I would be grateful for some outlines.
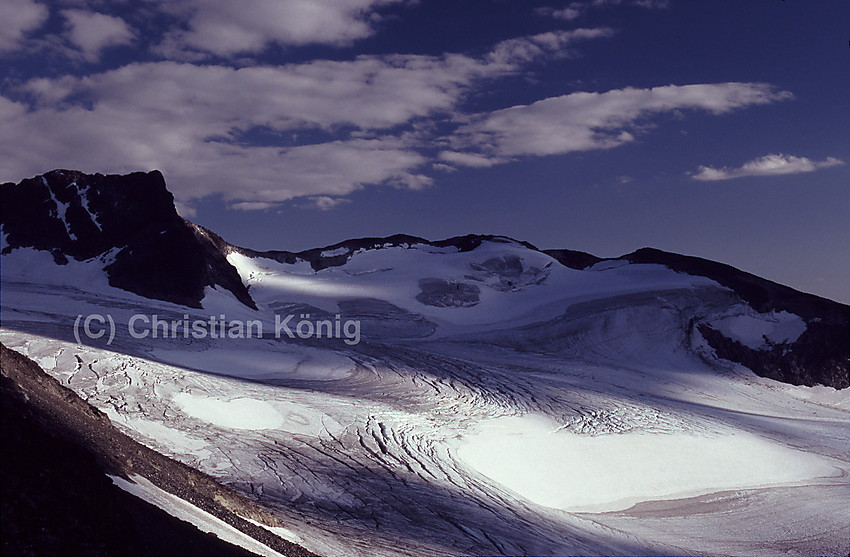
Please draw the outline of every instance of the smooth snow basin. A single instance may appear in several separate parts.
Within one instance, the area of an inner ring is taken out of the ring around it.
[[[642,501],[685,497],[729,489],[758,487],[837,475],[836,466],[825,457],[802,452],[748,433],[700,434],[685,431],[665,434],[634,432],[591,436],[574,434],[564,430],[558,431],[560,425],[547,417],[527,415],[520,417],[503,417],[484,423],[474,435],[463,440],[456,454],[466,465],[521,496],[541,505],[573,512],[601,512],[622,510]]]
[[[230,400],[225,400],[186,393],[176,393],[173,398],[177,406],[186,414],[203,421],[226,428],[235,429],[249,429],[254,430],[279,428],[283,423],[283,417],[273,405],[265,401],[247,398],[237,398]]]

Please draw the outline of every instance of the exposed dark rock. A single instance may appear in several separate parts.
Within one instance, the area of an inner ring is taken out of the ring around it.
[[[143,476],[159,487],[207,511],[265,544],[287,555],[312,555],[301,547],[282,539],[240,517],[245,517],[274,526],[282,526],[278,519],[245,497],[219,484],[204,474],[141,445],[116,429],[102,412],[87,403],[42,370],[30,359],[0,344],[0,366],[2,370],[2,528],[3,555],[247,555],[251,553],[216,539],[115,487],[105,474],[127,478],[134,474]]]
[[[422,304],[439,307],[469,307],[477,305],[479,301],[480,289],[475,285],[461,282],[449,281],[438,278],[425,278],[419,280],[420,293],[415,298]]]
[[[848,370],[847,349],[842,349],[842,343],[847,344],[848,336],[842,336],[840,326],[822,321],[809,321],[806,330],[794,343],[768,343],[768,347],[761,349],[753,349],[725,336],[705,323],[698,324],[698,330],[719,357],[744,365],[760,376],[796,385],[814,386],[819,384],[841,389],[850,387],[850,374]]]
[[[81,261],[103,256],[110,285],[147,297],[199,308],[206,286],[221,286],[251,308],[255,307],[235,268],[226,261],[226,244],[217,236],[182,219],[175,210],[172,197],[160,172],[134,173],[125,176],[96,174],[88,175],[77,171],[55,170],[42,176],[0,185],[0,219],[9,244],[3,253],[19,248],[31,248],[50,251],[58,264],[66,263],[69,257]]]
[[[513,255],[507,255],[489,259],[479,264],[470,264],[473,270],[485,273],[489,277],[497,278],[498,282],[488,285],[497,290],[504,291],[519,291],[525,287],[543,283],[549,275],[551,263],[547,263],[543,269],[533,266],[525,265],[519,256]],[[481,280],[474,275],[467,278]]]
[[[549,249],[541,251],[555,259],[564,266],[579,270],[582,270],[603,260],[603,259],[585,252],[565,249]]]
[[[372,237],[346,240],[326,247],[308,249],[300,252],[293,252],[276,250],[270,251],[257,251],[245,248],[236,248],[239,252],[251,257],[263,257],[287,264],[294,264],[299,261],[307,261],[316,272],[326,268],[344,265],[354,253],[360,250],[370,250],[391,247],[408,246],[416,244],[431,244],[427,240],[409,235],[399,234],[383,238]],[[321,254],[331,252],[336,254],[325,256]]]

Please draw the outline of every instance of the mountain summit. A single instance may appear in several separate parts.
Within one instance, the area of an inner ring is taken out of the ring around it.
[[[18,247],[49,251],[58,265],[65,265],[70,258],[80,261],[98,258],[105,263],[104,269],[112,286],[150,298],[168,301],[192,307],[199,307],[206,286],[221,286],[247,305],[254,308],[253,303],[235,270],[225,259],[222,248],[225,244],[214,234],[181,218],[176,211],[172,194],[167,189],[161,172],[133,173],[125,176],[96,174],[90,175],[76,171],[56,170],[18,183],[0,184],[2,196],[2,220],[5,239],[2,251],[5,255]]]
[[[1,185],[2,207],[3,255],[25,248],[49,252],[57,266],[66,265],[71,259],[101,264],[111,286],[149,298],[201,309],[207,288],[221,289],[249,308],[259,310],[249,288],[260,288],[237,262],[276,263],[282,273],[306,265],[314,273],[343,269],[360,253],[417,248],[422,260],[435,254],[470,253],[488,244],[497,256],[469,265],[473,277],[418,276],[418,305],[470,306],[479,304],[481,282],[499,280],[488,287],[516,293],[546,281],[553,265],[579,270],[605,281],[599,270],[624,265],[660,265],[680,274],[711,279],[718,289],[730,292],[728,307],[748,308],[749,315],[738,311],[722,317],[694,315],[686,325],[686,335],[698,334],[718,357],[744,365],[760,375],[795,384],[847,387],[848,336],[850,329],[847,306],[788,288],[721,263],[646,248],[617,258],[604,259],[576,250],[541,250],[528,243],[501,236],[468,235],[435,242],[409,235],[346,240],[333,245],[299,252],[279,251],[261,252],[231,245],[214,233],[180,217],[160,171],[119,175],[84,174],[78,171],[56,170],[40,176]],[[539,268],[529,264],[523,253],[541,260]],[[552,288],[548,294],[554,298],[565,294]],[[790,335],[774,333],[782,329],[793,331]],[[499,245],[509,250],[499,256]]]

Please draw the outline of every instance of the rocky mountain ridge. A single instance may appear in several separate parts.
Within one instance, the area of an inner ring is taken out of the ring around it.
[[[245,282],[227,256],[233,253],[290,265],[306,261],[315,272],[344,265],[357,253],[394,247],[428,246],[437,250],[469,252],[485,244],[508,244],[548,255],[563,266],[582,271],[610,261],[662,265],[678,273],[709,278],[735,293],[740,301],[759,313],[786,312],[799,316],[806,322],[806,331],[792,343],[773,342],[754,348],[727,336],[707,322],[692,323],[719,357],[744,365],[760,375],[794,384],[813,385],[818,383],[844,389],[849,383],[847,366],[850,359],[850,307],[784,286],[721,263],[647,248],[614,258],[602,258],[580,251],[561,249],[541,250],[531,244],[502,236],[468,235],[437,241],[402,234],[381,238],[350,239],[329,246],[299,251],[258,251],[232,245],[209,230],[181,218],[175,210],[173,197],[159,171],[124,175],[88,175],[77,171],[57,170],[19,182],[1,184],[3,245],[4,255],[19,247],[50,251],[57,265],[66,264],[69,259],[86,260],[97,258],[103,262],[110,285],[139,295],[200,309],[207,287],[221,287],[249,308],[258,309]]]

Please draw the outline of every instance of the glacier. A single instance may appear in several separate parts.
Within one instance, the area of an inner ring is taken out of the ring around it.
[[[756,345],[794,340],[807,326],[797,315],[753,311],[727,288],[706,277],[675,272],[662,265],[606,261],[581,270],[565,267],[548,255],[512,241],[496,239],[467,250],[412,243],[349,251],[328,248],[323,255],[345,261],[317,270],[305,259],[289,263],[235,248],[226,255],[258,308],[252,309],[226,289],[207,285],[199,308],[148,298],[109,285],[104,271],[108,255],[57,265],[49,252],[19,247],[2,256],[2,343],[26,355],[109,417],[127,434],[253,498],[288,525],[281,533],[320,555],[714,555],[847,554],[850,535],[850,390],[821,386],[796,386],[757,376],[743,366],[719,357],[694,323],[707,323]],[[362,341],[354,346],[332,338],[134,338],[120,325],[139,313],[175,320],[223,315],[236,320],[260,320],[270,332],[279,315],[341,316],[362,323]],[[78,315],[109,314],[119,325],[111,345],[103,338],[76,343],[72,329]]]

